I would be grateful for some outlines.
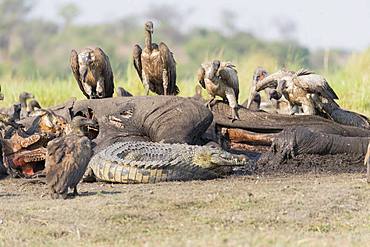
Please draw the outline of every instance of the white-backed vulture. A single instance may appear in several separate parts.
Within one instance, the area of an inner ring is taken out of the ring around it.
[[[305,69],[302,69],[295,73],[290,71],[282,70],[270,75],[261,81],[257,83],[256,90],[258,92],[270,86],[275,86],[277,92],[276,99],[279,99],[283,95],[288,101],[292,110],[292,114],[297,113],[297,107],[301,105],[304,115],[316,115],[316,110],[320,107],[315,103],[318,99],[322,102],[332,102],[336,104],[334,100],[339,98],[323,76],[314,73]]]
[[[149,90],[159,95],[176,95],[180,92],[176,84],[176,63],[172,53],[165,43],[162,42],[158,45],[152,42],[153,26],[153,22],[149,21],[145,23],[145,46],[143,51],[140,46],[136,44],[133,49],[133,63],[140,79],[145,87],[146,95],[149,95]]]
[[[45,167],[45,172],[48,186],[50,190],[52,199],[57,199],[61,195],[65,200],[69,188],[73,189],[73,195],[77,195],[77,185],[82,178],[86,170],[89,161],[92,155],[92,149],[90,140],[84,135],[84,128],[95,127],[96,125],[95,121],[78,116],[71,121],[70,126],[71,132],[63,137],[57,138],[49,142],[47,146],[47,151]]]
[[[222,63],[218,60],[214,60],[213,62],[203,63],[198,71],[198,80],[201,86],[206,89],[212,98],[208,103],[208,107],[213,103],[216,96],[221,97],[224,101],[228,101],[228,103],[231,108],[231,117],[232,121],[239,119],[237,112],[238,105],[239,89],[239,83],[238,79],[237,72],[234,65],[229,62],[222,62]]]
[[[70,62],[71,68],[74,76],[78,84],[80,89],[83,93],[88,99],[101,98],[105,98],[112,97],[114,92],[114,87],[113,74],[109,59],[109,58],[100,47],[93,50],[88,47],[78,54],[76,50],[71,50]]]

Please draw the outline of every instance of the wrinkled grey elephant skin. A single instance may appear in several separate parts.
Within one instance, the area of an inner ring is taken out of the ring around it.
[[[123,97],[75,101],[73,99],[62,105],[51,108],[54,112],[70,121],[71,117],[77,115],[82,115],[91,118],[95,118],[99,124],[99,133],[97,137],[94,141],[97,146],[95,151],[98,151],[118,141],[146,141],[174,143],[202,144],[201,135],[207,130],[213,119],[212,113],[200,102],[192,99],[173,96],[137,96],[135,97]]]
[[[256,132],[259,133],[277,133],[287,128],[290,128],[296,126],[303,126],[315,132],[319,132],[328,134],[332,134],[351,137],[370,137],[370,130],[360,128],[351,126],[347,126],[339,124],[333,121],[319,116],[299,115],[287,115],[273,114],[262,111],[255,111],[249,110],[241,106],[238,110],[240,120],[231,122],[228,116],[230,115],[228,105],[222,102],[217,102],[212,108],[214,119],[217,125],[228,128],[238,128]]]
[[[366,153],[370,138],[366,137],[346,137],[338,135],[328,134],[311,131],[310,129],[303,127],[294,127],[292,128],[288,128],[283,131],[276,137],[271,146],[270,151],[267,155],[268,163],[282,163],[299,155],[303,154],[326,155],[336,155],[345,154],[354,158],[354,160],[362,160]]]

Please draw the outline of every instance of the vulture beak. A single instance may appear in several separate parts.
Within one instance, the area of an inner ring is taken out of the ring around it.
[[[92,119],[85,119],[83,123],[86,127],[88,131],[90,130],[97,131],[99,130],[99,126],[97,121]]]
[[[269,96],[270,100],[273,99],[278,100],[282,97],[282,93],[278,92],[277,90],[273,90],[270,94]]]

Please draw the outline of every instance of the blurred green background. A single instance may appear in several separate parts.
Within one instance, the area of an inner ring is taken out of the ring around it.
[[[122,86],[135,95],[142,95],[144,91],[131,62],[131,51],[134,44],[143,45],[144,39],[143,25],[147,17],[155,23],[154,42],[164,41],[174,53],[177,61],[178,81],[182,96],[190,96],[194,94],[197,68],[202,62],[216,58],[231,61],[237,66],[240,82],[240,104],[247,98],[253,71],[257,66],[263,66],[271,72],[283,67],[293,70],[306,67],[324,75],[340,97],[339,102],[343,108],[351,109],[370,115],[370,100],[367,94],[370,88],[370,48],[358,52],[336,49],[321,49],[311,50],[301,45],[289,35],[283,36],[278,40],[263,40],[252,33],[234,28],[234,16],[232,12],[224,12],[222,19],[227,33],[216,29],[194,26],[184,32],[177,27],[185,15],[169,5],[154,5],[147,9],[145,14],[128,16],[108,22],[89,24],[80,23],[75,21],[81,13],[80,7],[72,2],[60,5],[58,11],[58,21],[36,17],[31,14],[38,2],[25,0],[0,0],[0,82],[5,99],[0,106],[7,106],[16,101],[19,93],[23,91],[32,92],[43,106],[55,105],[73,96],[83,98],[71,73],[69,65],[69,57],[71,49],[81,49],[88,46],[100,46],[110,58],[114,73],[116,86]]]

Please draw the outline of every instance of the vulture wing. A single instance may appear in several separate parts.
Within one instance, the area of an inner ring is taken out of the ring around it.
[[[205,84],[205,80],[204,82],[205,76],[205,70],[202,66],[198,69],[197,78],[198,76],[198,81],[203,88],[206,89]]]
[[[77,82],[80,89],[85,96],[89,99],[89,96],[85,91],[84,87],[83,87],[79,71],[78,55],[76,51],[76,50],[73,49],[71,52],[70,59],[70,63],[73,74]]]
[[[101,48],[97,47],[94,51],[95,59],[95,64],[96,62],[98,68],[102,68],[102,71],[104,79],[105,94],[104,97],[112,97],[114,93],[114,81],[112,69],[110,63],[109,58],[104,52]]]
[[[218,71],[218,74],[228,87],[231,87],[234,91],[236,98],[237,102],[238,101],[239,91],[239,83],[237,74],[237,70],[236,70],[234,65],[230,63],[222,63]]]
[[[294,83],[296,83],[301,87],[308,92],[312,93],[316,93],[328,99],[332,99],[333,100],[338,99],[338,97],[334,91],[330,86],[324,77],[313,72],[306,70],[302,70],[298,71],[295,76],[296,76],[296,80],[294,80]]]
[[[133,49],[133,63],[136,70],[141,81],[142,81],[142,67],[141,58],[142,50],[140,46],[136,44]]]
[[[165,69],[167,70],[168,76],[168,81],[169,85],[168,86],[169,94],[172,95],[176,95],[179,93],[179,89],[176,85],[176,63],[172,53],[169,49],[165,43],[161,42],[159,45],[159,49],[161,58]]]
[[[82,177],[85,171],[91,156],[91,149],[90,142],[86,136],[81,138],[71,135],[64,138],[59,138],[52,141],[47,145],[46,170],[46,176],[49,187],[53,188],[58,193],[63,193],[70,187],[76,186]]]

